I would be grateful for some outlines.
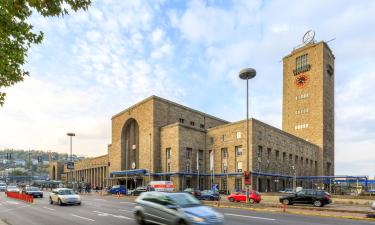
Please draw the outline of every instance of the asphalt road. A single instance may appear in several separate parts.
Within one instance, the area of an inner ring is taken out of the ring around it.
[[[105,225],[136,225],[132,211],[134,207],[134,202],[122,198],[118,199],[111,196],[82,196],[82,206],[67,206],[49,205],[48,198],[49,193],[45,193],[44,199],[36,199],[35,204],[24,203],[20,201],[8,198],[2,193],[0,195],[0,218],[12,225]],[[270,225],[274,224],[287,225],[361,225],[369,224],[374,225],[375,223],[367,221],[361,221],[327,218],[286,214],[267,212],[259,212],[236,209],[223,209],[221,207],[218,211],[224,214],[225,218],[225,224],[230,225]]]

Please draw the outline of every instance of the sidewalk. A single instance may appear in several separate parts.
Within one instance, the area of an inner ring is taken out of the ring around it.
[[[0,225],[10,225],[10,224],[6,222],[1,219],[0,220]]]

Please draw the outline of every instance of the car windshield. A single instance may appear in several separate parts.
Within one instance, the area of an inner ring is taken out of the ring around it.
[[[28,191],[39,191],[39,188],[35,187],[29,187],[25,189]]]
[[[116,185],[111,188],[120,188],[120,185]]]
[[[14,186],[8,186],[8,189],[16,189],[18,187]]]
[[[194,197],[188,194],[182,193],[174,193],[176,194],[171,194],[169,197],[175,202],[182,208],[185,208],[199,206],[201,205],[200,201],[198,200]]]
[[[72,190],[60,190],[59,193],[59,195],[75,195],[75,192]]]

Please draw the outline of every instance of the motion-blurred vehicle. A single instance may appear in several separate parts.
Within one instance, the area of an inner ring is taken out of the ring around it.
[[[5,192],[20,193],[20,189],[16,186],[7,186],[6,191]]]
[[[227,199],[231,202],[239,202],[243,201],[246,202],[246,193],[244,192],[235,192],[227,196]],[[260,203],[261,199],[261,196],[259,192],[251,190],[250,192],[249,190],[249,196],[248,194],[249,202],[252,203]]]
[[[182,191],[188,193],[192,195],[198,199],[199,199],[201,195],[201,191],[197,189],[191,188],[187,188]]]
[[[52,204],[56,203],[61,206],[67,204],[73,205],[74,204],[81,205],[81,197],[77,194],[71,189],[67,188],[57,188],[52,191],[49,198],[50,204]]]
[[[141,193],[146,192],[148,191],[147,187],[141,186],[139,187],[135,188],[137,189],[132,190],[131,195],[134,196],[139,196]]]
[[[216,200],[216,201],[220,200],[220,194],[217,192],[215,192],[211,190],[203,190],[201,193],[200,197],[199,195],[199,200],[209,200],[213,201]]]
[[[322,207],[327,204],[329,204],[332,202],[330,194],[324,191],[325,190],[304,189],[304,190],[284,196],[281,196],[279,200],[280,200],[280,203],[291,205],[295,203],[302,204],[311,204],[316,207]]]
[[[110,194],[125,194],[123,195],[127,194],[127,191],[124,185],[116,185],[112,187],[108,190],[109,195]]]
[[[7,187],[6,183],[0,183],[0,192],[5,192]]]
[[[43,198],[43,193],[38,187],[26,186],[22,191],[23,194],[26,194],[34,197],[35,198]]]
[[[144,224],[148,222],[159,224],[174,225],[222,225],[224,222],[224,216],[211,208],[203,205],[195,198],[191,194],[185,193],[152,192],[144,192],[135,200],[136,204],[134,214],[135,212],[135,217],[138,224]]]

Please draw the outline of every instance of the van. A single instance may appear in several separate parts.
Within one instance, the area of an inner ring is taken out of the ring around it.
[[[163,191],[170,192],[174,191],[174,185],[172,181],[152,181],[148,184],[156,190],[154,191]]]

